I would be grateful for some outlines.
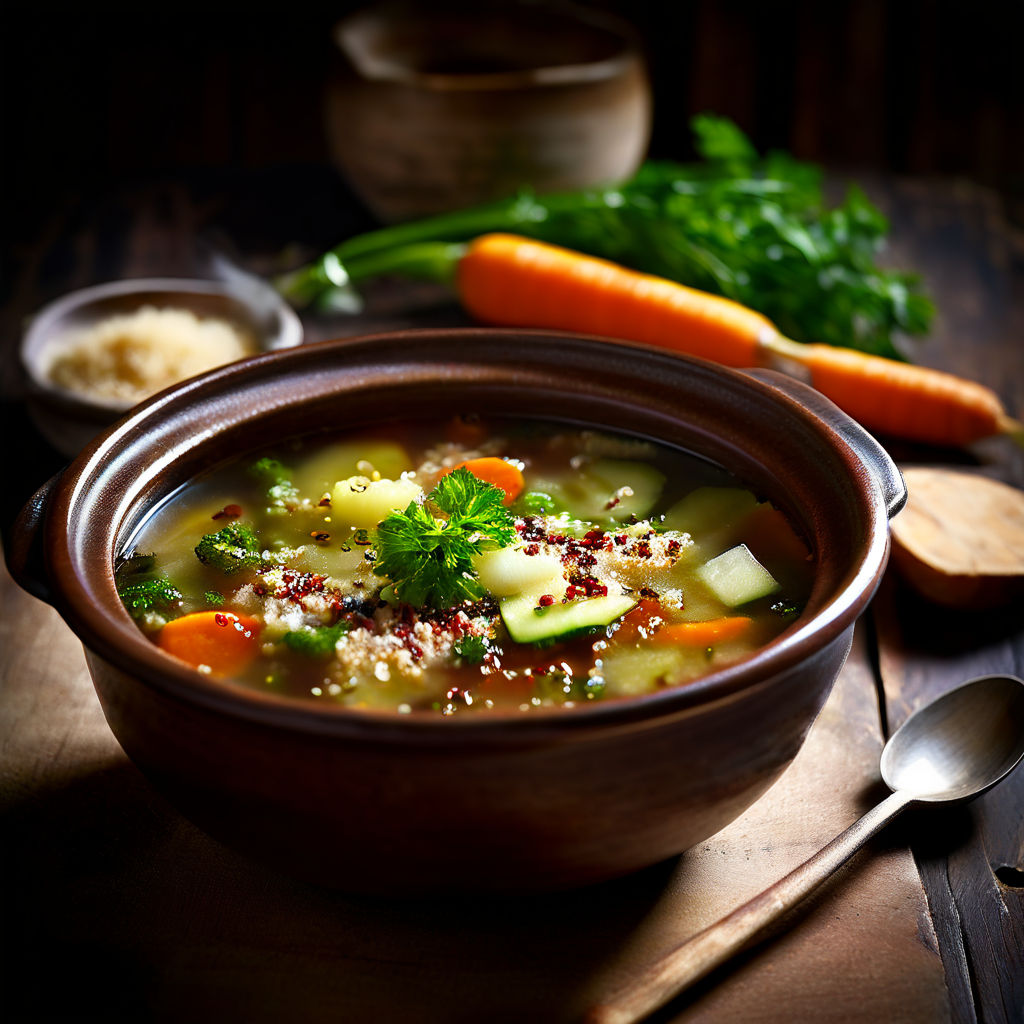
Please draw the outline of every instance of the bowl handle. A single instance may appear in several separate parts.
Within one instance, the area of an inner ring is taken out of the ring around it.
[[[899,470],[887,452],[869,432],[831,401],[809,385],[775,370],[757,368],[742,371],[747,375],[793,398],[829,425],[852,448],[879,488],[890,519],[903,508],[907,498],[906,485]]]
[[[62,474],[58,473],[37,489],[21,510],[11,527],[10,543],[5,545],[5,556],[7,567],[16,583],[29,593],[48,603],[52,603],[52,593],[47,581],[42,539],[42,531],[51,497]]]

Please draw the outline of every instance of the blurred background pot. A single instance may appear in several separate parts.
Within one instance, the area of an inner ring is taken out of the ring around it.
[[[327,99],[327,132],[333,158],[370,209],[383,220],[394,221],[449,210],[508,195],[525,186],[547,192],[615,181],[632,174],[646,154],[651,129],[651,98],[645,63],[630,29],[614,19],[567,4],[502,2],[496,3],[382,4],[348,16],[335,27],[334,39],[343,59]]]

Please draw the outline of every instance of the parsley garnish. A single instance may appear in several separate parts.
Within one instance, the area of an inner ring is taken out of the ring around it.
[[[481,598],[485,592],[476,575],[471,558],[475,554],[508,546],[515,538],[514,520],[503,504],[504,491],[480,480],[463,467],[442,478],[422,505],[412,501],[404,511],[392,511],[378,526],[374,543],[376,551],[375,574],[390,578],[396,595],[402,601],[418,607],[446,608]]]
[[[488,652],[488,643],[484,637],[476,635],[466,635],[457,640],[453,646],[453,651],[461,661],[473,665],[482,663]]]

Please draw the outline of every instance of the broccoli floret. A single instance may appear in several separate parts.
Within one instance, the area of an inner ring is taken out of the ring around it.
[[[244,524],[235,522],[228,525],[216,532],[204,536],[194,550],[200,561],[227,574],[233,574],[247,568],[257,567],[263,563],[262,546],[252,528]]]
[[[118,590],[118,594],[132,618],[139,618],[151,610],[167,611],[172,609],[182,601],[183,594],[165,577],[161,577],[134,581],[123,586]]]
[[[266,496],[272,510],[287,511],[289,506],[298,502],[299,493],[291,478],[292,474],[289,469],[276,459],[265,457],[260,459],[249,468],[249,473],[266,488]]]
[[[340,637],[350,631],[350,625],[343,620],[333,625],[316,627],[305,626],[297,630],[287,632],[282,639],[286,646],[300,654],[311,657],[327,657],[333,652]]]

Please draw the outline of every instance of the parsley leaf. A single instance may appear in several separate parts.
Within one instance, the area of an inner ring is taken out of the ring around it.
[[[374,542],[376,551],[375,574],[390,578],[396,595],[400,600],[418,607],[444,608],[479,599],[485,592],[477,577],[471,560],[472,555],[510,545],[515,537],[514,520],[503,504],[504,494],[502,490],[480,480],[464,468],[459,468],[441,479],[422,505],[412,501],[404,511],[392,511],[378,526]]]
[[[487,641],[484,637],[476,635],[466,635],[457,640],[453,646],[453,650],[458,659],[468,664],[473,665],[482,663],[489,650]]]

